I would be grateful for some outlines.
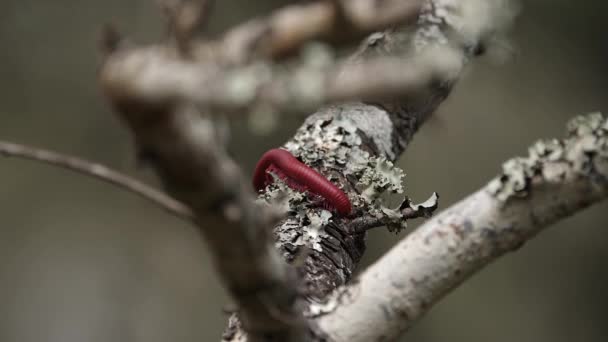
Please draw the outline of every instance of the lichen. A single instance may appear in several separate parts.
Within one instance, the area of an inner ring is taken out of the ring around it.
[[[353,184],[361,195],[351,192],[349,195],[353,208],[369,217],[375,217],[388,227],[389,231],[398,232],[408,227],[406,213],[424,216],[430,215],[437,206],[437,197],[435,193],[426,203],[414,204],[404,193],[403,180],[405,173],[388,159],[384,150],[391,151],[390,145],[375,143],[387,140],[386,136],[367,136],[361,128],[364,117],[352,115],[349,103],[326,108],[307,119],[305,123],[284,147],[304,163],[318,170],[336,184],[344,184],[344,179]],[[334,218],[330,212],[322,210],[311,201],[311,196],[299,196],[295,201],[280,202],[292,215],[278,229],[280,237],[279,245],[287,244],[294,247],[305,246],[318,251],[322,249],[321,240],[327,236],[324,227]],[[269,187],[270,197],[277,198],[293,196],[294,191],[285,186],[275,188]],[[379,157],[371,157],[370,152],[363,149],[362,134],[371,139],[371,144],[382,151]],[[382,131],[390,131],[393,127],[388,123]],[[374,124],[383,125],[388,122],[381,121]]]
[[[302,213],[310,223],[306,226],[303,227],[303,233],[301,237],[300,236],[301,242],[298,244],[310,246],[313,249],[317,251],[321,252],[322,250],[321,242],[323,238],[327,237],[327,233],[324,231],[324,227],[330,222],[332,215],[329,211],[325,210],[319,211],[308,211]]]
[[[416,33],[415,46],[418,50],[433,45],[441,45],[456,44],[467,47],[472,47],[478,44],[482,40],[504,30],[512,21],[519,10],[512,0],[469,0],[465,1],[453,0],[435,0],[426,2],[419,17],[419,27]]]
[[[304,205],[306,205],[306,195],[289,187],[281,178],[271,173],[270,173],[273,178],[273,183],[267,186],[259,195],[257,199],[258,202],[266,203],[272,205],[277,208],[282,212],[294,212],[299,210]]]
[[[282,225],[279,230],[280,232],[277,243],[278,248],[287,244],[296,247],[306,246],[320,252],[322,251],[321,240],[327,236],[324,227],[331,221],[333,214],[329,211],[323,209],[319,210],[317,206],[310,201],[308,194],[295,190],[290,187],[279,177],[271,173],[274,179],[273,183],[268,185],[264,191],[259,194],[257,201],[271,205],[283,212],[292,214]]]
[[[380,222],[387,227],[390,232],[398,233],[407,228],[407,223],[408,215],[419,217],[423,216],[427,217],[431,215],[438,205],[438,196],[435,192],[427,201],[419,204],[415,204],[404,194],[403,179],[405,175],[403,171],[397,167],[390,161],[383,157],[371,158],[368,162],[368,167],[361,172],[357,188],[360,193],[357,203],[360,206],[365,208],[366,215],[376,218]]]
[[[438,193],[434,192],[427,200],[421,203],[415,204],[408,200],[408,207],[417,212],[421,212],[425,217],[430,217],[437,208],[438,204],[439,197]]]
[[[380,157],[370,159],[368,166],[363,172],[360,178],[357,187],[367,202],[373,202],[379,198],[383,194],[387,192],[400,194],[404,191],[402,183],[405,173],[399,168],[394,166],[392,162],[382,156]]]
[[[371,158],[369,153],[361,149],[362,142],[359,132],[358,118],[339,114],[332,117],[323,116],[323,112],[313,120],[309,120],[300,130],[294,139],[284,146],[305,163],[327,171],[339,171],[339,173],[327,172],[331,181],[339,175],[355,182],[360,196],[350,196],[353,207],[364,212],[367,216],[376,218],[382,221],[391,232],[399,232],[407,227],[405,213],[407,208],[415,212],[421,212],[420,216],[430,215],[437,206],[437,198],[435,194],[426,204],[416,205],[404,194],[403,179],[406,174],[383,155]],[[305,229],[309,226],[304,224]]]
[[[284,147],[308,165],[323,166],[330,168],[340,169],[340,173],[346,176],[355,174],[365,168],[369,157],[369,153],[362,150],[358,147],[362,144],[361,138],[357,133],[357,127],[354,122],[344,115],[338,115],[334,118],[319,118],[311,122],[307,122],[297,133],[294,139],[287,143]]]
[[[533,181],[537,183],[549,183],[560,182],[569,177],[581,176],[590,178],[594,182],[607,183],[608,171],[608,122],[601,113],[592,113],[587,115],[576,117],[567,124],[567,137],[563,140],[540,140],[530,147],[528,156],[524,158],[520,157],[514,158],[505,163],[501,174],[488,185],[489,192],[502,202],[506,202],[511,199],[529,196],[533,188]]]
[[[278,235],[277,248],[285,247],[287,245],[294,249],[301,247],[307,247],[319,252],[324,251],[321,243],[328,235],[324,228],[331,222],[333,217],[332,213],[326,210],[317,210],[304,206],[300,206],[296,213],[283,222],[278,229]]]
[[[301,127],[292,140],[287,143],[284,147],[305,164],[315,168],[328,177],[330,181],[334,181],[339,177],[355,177],[363,171],[368,165],[369,153],[361,150],[362,139],[357,132],[357,127],[354,122],[345,116],[325,117],[321,115],[315,115],[313,120],[309,119],[306,124]],[[282,182],[274,182],[278,185],[270,185],[262,196],[265,201],[269,201],[296,196],[295,199],[278,201],[287,211],[294,213],[279,227],[281,243],[288,242],[293,247],[305,246],[320,252],[322,248],[321,242],[327,235],[323,228],[335,217],[328,210],[319,210],[318,204],[314,202],[314,196],[309,196],[291,189]]]
[[[572,138],[573,137],[591,135],[601,135],[605,136],[608,131],[608,122],[600,112],[596,112],[581,116],[576,117],[570,121],[567,125],[567,129],[568,137]]]

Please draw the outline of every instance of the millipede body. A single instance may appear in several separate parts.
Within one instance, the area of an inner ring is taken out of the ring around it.
[[[257,164],[254,172],[253,181],[254,188],[258,191],[262,190],[269,184],[273,182],[273,177],[268,173],[271,172],[281,178],[290,187],[296,190],[304,192],[309,192],[322,197],[328,206],[336,210],[340,215],[344,216],[350,214],[352,207],[350,201],[345,193],[319,173],[313,169],[296,159],[292,154],[285,150],[281,149],[271,149],[264,154],[260,159]]]

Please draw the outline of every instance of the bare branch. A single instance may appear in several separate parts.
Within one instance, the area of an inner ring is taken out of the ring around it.
[[[436,302],[470,276],[505,253],[518,249],[528,240],[550,225],[608,197],[608,121],[598,113],[574,119],[569,126],[569,136],[564,140],[540,141],[531,147],[528,158],[516,158],[505,163],[502,173],[485,187],[426,223],[408,236],[361,275],[358,281],[347,287],[337,290],[327,303],[314,307],[311,311],[318,315],[321,328],[330,334],[332,341],[370,341],[394,338],[407,329]]]
[[[370,0],[324,0],[304,4],[292,5],[281,9],[265,18],[255,19],[245,23],[229,31],[222,40],[214,44],[201,46],[198,54],[205,56],[212,54],[219,55],[220,60],[233,64],[242,64],[250,61],[255,58],[279,58],[291,54],[307,42],[314,40],[319,40],[333,43],[334,45],[342,43],[356,43],[367,34],[401,24],[411,23],[415,21],[422,5],[423,0],[386,0],[381,2]]]
[[[352,100],[377,101],[399,98],[403,101],[420,97],[434,85],[453,79],[460,72],[463,65],[462,55],[451,48],[429,49],[417,56],[407,59],[392,57],[379,57],[356,63],[346,62],[325,64],[303,63],[292,68],[274,67],[263,62],[227,70],[210,67],[206,68],[195,62],[178,60],[158,48],[146,50],[131,50],[107,59],[101,74],[102,82],[107,92],[145,102],[174,103],[181,101],[192,102],[211,112],[247,114],[260,108],[265,110],[284,113],[308,113],[326,104]]]
[[[157,0],[168,21],[168,27],[170,38],[174,39],[177,49],[182,57],[188,58],[192,57],[192,43],[194,34],[206,24],[211,13],[212,8],[214,5],[214,0]]]
[[[192,211],[185,205],[166,194],[150,186],[117,171],[111,169],[103,165],[72,156],[65,155],[55,152],[30,146],[2,141],[0,141],[0,155],[7,157],[14,157],[36,161],[63,168],[88,176],[96,178],[125,190],[129,191],[155,204],[170,213],[182,219],[193,220],[194,217]]]
[[[409,220],[423,217],[427,218],[432,216],[434,212],[438,207],[438,193],[434,193],[426,202],[419,204],[414,204],[408,199],[403,203],[401,208],[383,213],[377,216],[370,216],[365,214],[352,220],[349,225],[354,234],[360,234],[374,228],[392,225],[402,225]]]
[[[192,208],[196,222],[207,241],[212,256],[225,285],[237,303],[239,316],[251,342],[273,340],[298,341],[308,334],[309,328],[300,311],[296,309],[297,290],[292,269],[282,260],[275,247],[271,227],[279,217],[271,208],[255,203],[250,183],[244,180],[237,166],[227,155],[223,148],[224,137],[219,123],[207,116],[202,115],[194,106],[185,103],[168,107],[142,104],[125,97],[118,96],[109,98],[133,132],[140,154],[146,156],[147,160],[157,172],[169,192]]]

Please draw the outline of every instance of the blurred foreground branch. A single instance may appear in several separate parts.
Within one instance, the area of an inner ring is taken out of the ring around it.
[[[182,101],[194,103],[209,112],[246,114],[261,109],[286,115],[290,113],[304,114],[315,110],[324,105],[342,101],[361,100],[377,101],[395,98],[406,99],[419,98],[429,84],[439,84],[453,78],[460,72],[462,65],[461,55],[450,48],[430,49],[410,58],[380,57],[356,63],[344,62],[334,62],[324,59],[324,52],[316,50],[311,58],[321,58],[320,63],[306,60],[295,66],[287,67],[275,66],[262,62],[236,68],[222,69],[212,65],[207,66],[187,60],[179,60],[158,48],[128,50],[111,55],[106,61],[101,77],[107,93],[114,98],[125,97],[148,103],[176,103]]]
[[[197,54],[200,59],[212,55],[226,63],[235,64],[242,64],[255,59],[279,59],[294,53],[306,43],[314,40],[327,42],[335,46],[342,44],[355,44],[366,35],[376,31],[392,27],[399,24],[403,25],[414,22],[417,18],[424,0],[385,0],[381,2],[374,0],[325,0],[287,6],[265,17],[252,20],[242,24],[228,31],[221,40],[214,42],[206,42],[198,46]]]

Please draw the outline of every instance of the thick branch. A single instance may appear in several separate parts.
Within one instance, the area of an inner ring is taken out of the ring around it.
[[[391,180],[397,192],[400,186],[401,176],[391,171],[393,167],[390,161],[395,161],[406,148],[416,131],[450,92],[452,84],[460,77],[458,72],[443,77],[441,82],[421,85],[420,90],[410,96],[372,103],[343,103],[324,108],[309,117],[294,136],[283,146],[308,165],[312,165],[336,184],[340,184],[351,200],[358,216],[380,210],[384,214],[387,208],[380,208],[367,200],[358,186],[362,184],[371,188],[372,199],[375,186],[386,189]],[[302,278],[301,282],[310,305],[308,312],[312,315],[317,309],[316,302],[322,302],[324,297],[336,288],[348,282],[365,250],[365,235],[360,225],[351,224],[350,218],[335,217],[305,202],[291,201],[294,207],[288,219],[275,228],[280,249],[286,259],[296,265]],[[355,64],[365,59],[395,54],[400,54],[407,60],[438,48],[446,48],[456,53],[461,64],[459,71],[475,52],[477,46],[491,31],[498,30],[503,16],[510,8],[500,0],[492,1],[475,1],[438,0],[427,2],[418,26],[414,32],[400,30],[375,34],[369,37],[351,62]],[[235,329],[235,320],[230,320],[230,328]],[[267,197],[281,190],[273,189]],[[398,74],[410,72],[405,69]]]
[[[178,51],[181,56],[187,58],[192,57],[192,39],[197,30],[201,30],[205,26],[214,6],[214,0],[157,0],[168,21],[168,32],[170,37],[174,40]]]
[[[192,208],[196,221],[208,243],[209,248],[221,277],[238,305],[240,317],[251,341],[299,341],[307,332],[307,327],[295,305],[296,297],[296,288],[291,270],[280,257],[275,248],[272,233],[269,228],[277,219],[276,213],[267,207],[256,204],[249,182],[242,179],[239,168],[228,158],[220,143],[225,140],[219,123],[201,114],[195,107],[185,104],[169,107],[157,106],[117,97],[111,97],[113,102],[133,132],[140,153],[155,169],[169,192]]]
[[[250,113],[260,109],[277,112],[302,114],[311,112],[326,104],[351,100],[376,101],[398,98],[404,100],[419,98],[431,84],[440,84],[454,78],[462,69],[462,56],[457,52],[448,48],[428,50],[417,56],[407,59],[383,56],[357,63],[345,62],[334,62],[326,58],[326,51],[316,50],[309,59],[292,67],[274,66],[262,62],[242,67],[224,69],[214,65],[204,66],[196,62],[178,59],[162,47],[153,47],[145,49],[134,49],[114,54],[108,58],[101,74],[107,92],[114,97],[125,97],[138,99],[145,102],[166,103],[188,102],[215,113]],[[320,63],[315,61],[310,59],[320,59]]]
[[[608,197],[608,121],[598,113],[573,120],[569,127],[569,137],[562,141],[552,140],[539,142],[531,147],[528,158],[516,158],[506,163],[502,174],[485,187],[426,223],[407,237],[361,275],[357,282],[345,288],[337,290],[327,303],[312,310],[319,316],[320,326],[336,341],[373,341],[393,338],[409,328],[413,322],[429,310],[432,305],[471,275],[505,253],[517,249],[543,229],[558,221]]]
[[[149,186],[137,180],[103,165],[72,156],[64,155],[56,152],[24,145],[0,141],[0,155],[11,157],[21,158],[45,163],[67,169],[84,175],[91,176],[131,192],[155,204],[170,213],[182,219],[193,220],[194,218],[192,211],[185,205],[164,193]]]
[[[460,77],[457,72],[446,77],[443,82],[427,84],[410,97],[372,103],[344,103],[323,108],[308,118],[295,135],[283,146],[309,165],[313,165],[348,193],[359,216],[363,216],[374,211],[382,216],[388,208],[380,208],[364,196],[361,185],[373,189],[378,185],[382,189],[386,184],[373,184],[374,179],[396,179],[400,188],[400,176],[390,174],[393,165],[386,163],[397,159],[405,149],[417,130],[449,94],[452,84]],[[311,250],[302,271],[310,297],[319,300],[336,288],[348,282],[365,249],[364,235],[365,228],[378,222],[351,221],[337,218],[326,220],[316,212],[297,207],[287,221],[277,228],[281,249],[288,260],[292,260],[302,247]],[[497,16],[502,16],[507,7],[498,6],[501,1],[464,2],[442,0],[427,2],[416,31],[394,31],[375,34],[369,37],[351,63],[355,64],[372,56],[385,56],[393,52],[408,51],[406,60],[444,46],[459,56],[458,60],[462,63],[469,61],[477,41],[488,34],[487,30],[497,28],[487,23],[498,24]],[[383,171],[390,170],[388,175],[382,175]],[[466,27],[467,31],[458,31]],[[410,71],[404,70],[401,75]]]

